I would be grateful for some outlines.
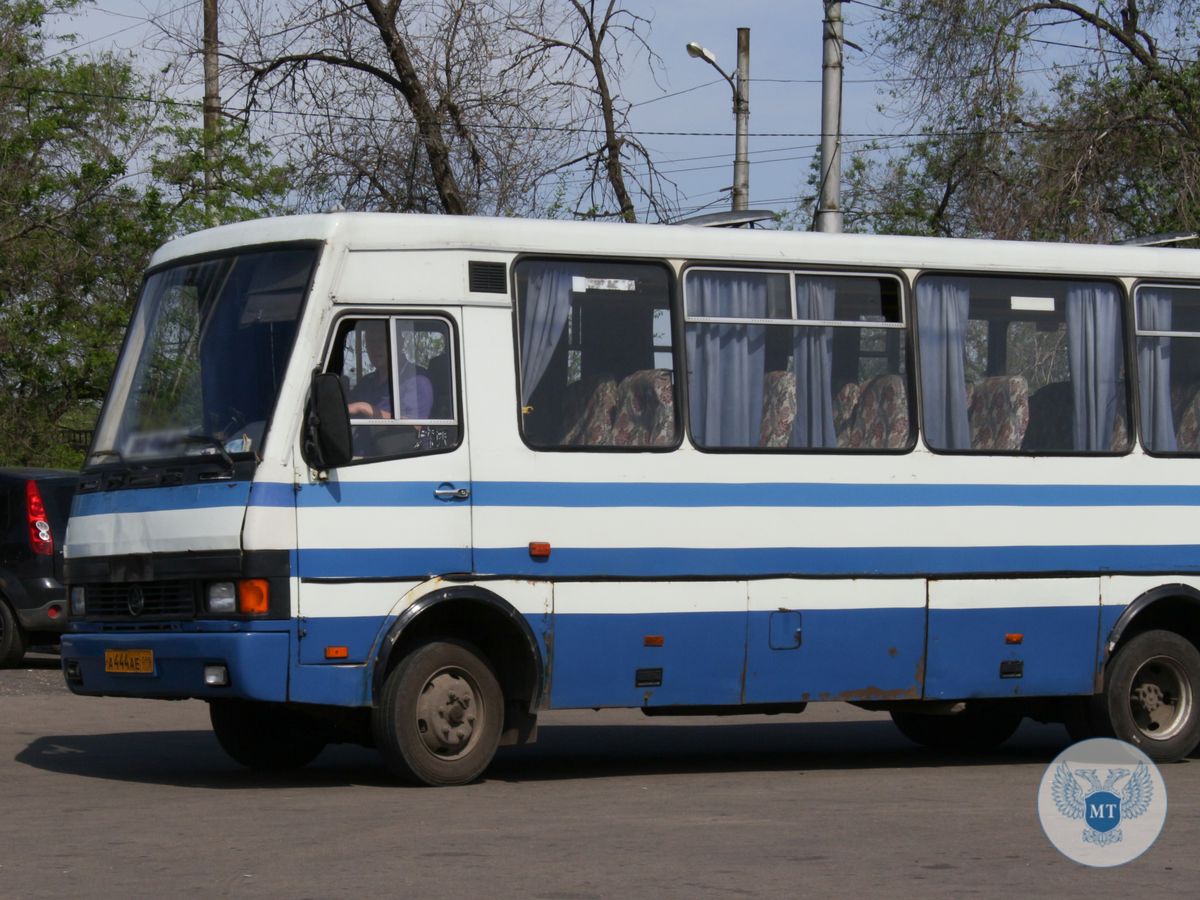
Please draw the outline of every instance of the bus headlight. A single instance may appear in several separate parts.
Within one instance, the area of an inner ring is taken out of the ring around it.
[[[206,607],[208,612],[216,614],[230,614],[236,612],[237,596],[236,585],[232,582],[217,582],[209,584],[207,592]]]

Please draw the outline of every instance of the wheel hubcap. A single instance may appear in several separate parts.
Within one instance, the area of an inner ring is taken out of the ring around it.
[[[1190,717],[1193,700],[1191,686],[1181,665],[1173,658],[1161,656],[1149,659],[1137,670],[1131,683],[1130,706],[1135,725],[1146,738],[1162,741],[1172,738],[1183,729]]]
[[[426,748],[434,755],[443,759],[452,759],[462,756],[472,748],[477,731],[476,721],[480,711],[477,699],[479,691],[467,674],[460,669],[446,668],[434,673],[425,684],[416,709],[418,731]]]

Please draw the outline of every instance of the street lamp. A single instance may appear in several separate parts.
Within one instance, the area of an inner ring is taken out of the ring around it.
[[[737,71],[734,77],[725,72],[718,64],[714,53],[696,42],[689,42],[686,47],[689,56],[704,60],[721,74],[729,84],[733,93],[733,109],[736,125],[734,172],[732,191],[732,210],[748,210],[749,182],[748,155],[749,81],[749,28],[737,28]]]

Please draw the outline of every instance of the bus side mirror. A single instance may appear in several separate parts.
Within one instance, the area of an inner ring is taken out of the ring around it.
[[[339,375],[332,373],[322,373],[317,371],[313,375],[306,415],[304,450],[304,458],[312,468],[320,470],[341,466],[352,461],[352,440],[348,401],[344,383]]]

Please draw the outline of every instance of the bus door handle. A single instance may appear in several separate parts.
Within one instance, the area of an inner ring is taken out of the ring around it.
[[[453,484],[447,483],[443,483],[434,490],[434,496],[438,499],[443,501],[462,500],[467,500],[470,496],[470,490],[467,488],[456,488]]]

